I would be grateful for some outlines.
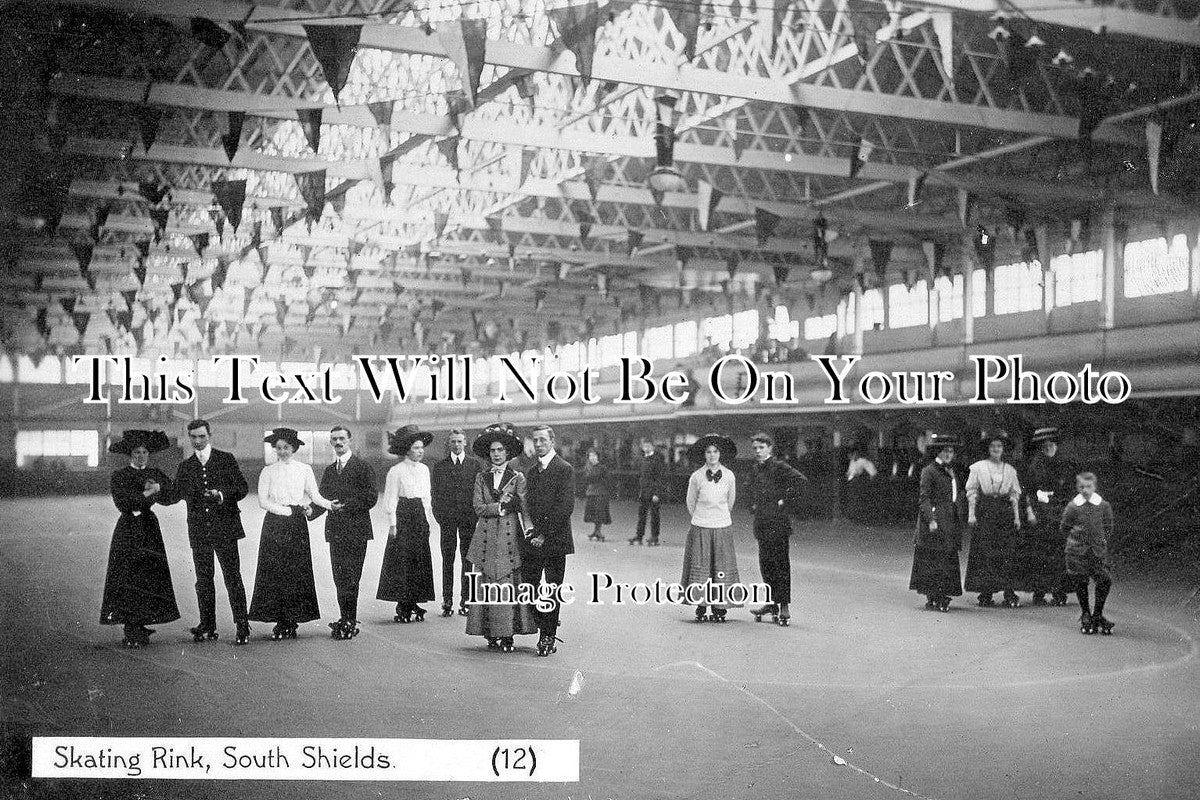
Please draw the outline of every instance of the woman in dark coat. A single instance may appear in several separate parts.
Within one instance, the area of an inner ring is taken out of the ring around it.
[[[971,464],[966,490],[968,502],[968,524],[971,528],[971,543],[965,585],[966,591],[978,593],[978,606],[994,606],[993,594],[998,591],[1003,592],[1004,606],[1016,609],[1021,605],[1015,592],[1016,578],[1016,546],[1020,528],[1019,499],[1022,492],[1016,469],[1003,460],[1011,440],[1002,430],[984,436],[984,442],[988,449],[988,457]]]
[[[110,446],[110,452],[130,456],[130,464],[111,473],[111,495],[120,515],[112,537],[103,594],[100,622],[104,624],[122,624],[124,628],[123,646],[133,648],[144,646],[154,631],[145,626],[170,622],[180,619],[161,531],[153,506],[170,495],[170,478],[160,470],[149,465],[150,455],[170,448],[168,437],[160,431],[130,430]]]
[[[587,463],[584,470],[586,504],[584,514],[584,522],[594,524],[594,531],[588,536],[589,540],[602,542],[606,539],[601,532],[603,525],[611,523],[609,500],[610,496],[609,475],[607,468],[600,463],[596,449],[589,449],[587,456]]]
[[[962,528],[965,516],[965,492],[963,484],[951,464],[961,444],[957,437],[946,434],[932,434],[927,450],[935,459],[921,470],[919,485],[919,511],[916,529],[914,559],[909,588],[927,596],[926,608],[948,612],[952,597],[961,596],[962,590],[959,554],[962,542]]]
[[[486,428],[473,444],[474,453],[489,462],[489,467],[479,472],[474,481],[473,504],[478,521],[466,556],[478,578],[477,586],[511,587],[495,590],[516,592],[521,580],[521,542],[525,536],[522,519],[531,520],[527,502],[525,476],[506,463],[510,454],[520,452],[523,442],[513,434],[511,426],[499,424]],[[514,635],[538,633],[538,628],[530,604],[486,603],[478,596],[468,607],[466,634],[486,637],[488,648],[512,652]]]
[[[420,431],[416,425],[408,425],[389,435],[389,453],[401,456],[402,460],[388,471],[385,482],[384,505],[389,515],[389,534],[384,554],[377,594],[377,599],[396,603],[395,622],[423,621],[426,611],[418,603],[435,601],[430,543],[430,523],[433,519],[431,477],[430,469],[421,462],[425,448],[433,439],[433,434]]]
[[[260,474],[258,484],[259,505],[266,511],[260,539],[257,568],[249,614],[251,620],[275,623],[271,638],[276,640],[296,638],[298,625],[320,617],[313,570],[308,521],[313,514],[313,504],[329,510],[333,504],[321,495],[311,466],[295,459],[294,455],[304,444],[294,429],[279,427],[263,440],[274,447],[278,461],[265,467]]]

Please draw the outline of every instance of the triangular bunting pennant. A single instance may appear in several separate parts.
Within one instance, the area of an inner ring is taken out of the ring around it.
[[[390,129],[395,103],[394,99],[369,103],[368,108],[378,127]]]
[[[222,145],[228,160],[232,162],[239,148],[246,114],[241,111],[229,111],[228,116],[228,131],[221,136]]]
[[[530,175],[530,171],[533,160],[536,154],[536,150],[532,148],[523,148],[521,152],[521,159],[518,183],[518,188],[522,187]]]
[[[156,205],[162,202],[169,190],[168,186],[159,183],[157,180],[152,179],[138,182],[139,194],[144,198],[152,205]]]
[[[434,211],[434,231],[435,239],[440,239],[444,233],[448,224],[449,214],[445,211]]]
[[[386,155],[380,158],[368,161],[368,166],[371,172],[372,180],[380,190],[385,204],[391,204],[391,195],[395,185],[393,179],[393,169],[395,157]]]
[[[143,260],[139,260],[133,267],[133,272],[140,286],[144,286],[147,275],[147,266]]]
[[[684,44],[682,52],[687,63],[694,60],[700,20],[700,0],[674,0],[663,5],[679,33],[684,37]]]
[[[632,257],[640,246],[644,238],[644,233],[637,230],[629,229],[627,232],[627,254]]]
[[[148,105],[139,106],[137,114],[137,119],[140,133],[145,152],[148,152],[153,145],[157,137],[164,111],[159,107]]]
[[[207,231],[189,236],[191,242],[198,255],[202,257],[205,249],[209,246],[210,235]]]
[[[599,23],[599,10],[596,0],[589,0],[585,3],[549,9],[545,12],[553,24],[563,45],[574,54],[577,69],[585,86],[590,81],[595,50],[595,39]]]
[[[330,87],[336,102],[345,84],[359,44],[362,28],[362,24],[340,25],[307,25],[303,26],[312,51],[322,68],[326,81]]]
[[[320,219],[324,209],[325,197],[326,171],[323,169],[294,175],[301,196],[306,206],[306,217],[309,227]]]
[[[698,219],[701,230],[707,232],[710,228],[711,215],[715,210],[723,196],[722,192],[706,181],[700,180],[698,184],[697,205]]]
[[[246,192],[247,182],[244,178],[237,180],[214,180],[211,184],[211,189],[225,216],[229,221],[235,234],[240,225]]]
[[[227,276],[230,263],[229,259],[222,257],[218,257],[217,262],[210,279],[211,284],[214,291],[223,288]]]
[[[927,179],[928,173],[913,168],[910,171],[908,183],[908,192],[907,207],[912,208],[920,203],[924,185]]]
[[[585,219],[584,221],[579,222],[578,229],[579,227],[579,237],[582,243],[586,243],[590,234],[590,232],[593,226],[593,222],[589,219]]]
[[[781,285],[786,282],[790,273],[790,267],[784,263],[780,262],[773,265],[773,272],[776,285]]]
[[[755,207],[755,226],[757,245],[761,247],[765,246],[777,227],[782,218],[779,216],[761,207]]]
[[[740,254],[736,251],[732,251],[727,254],[725,259],[726,261],[727,272],[730,280],[734,278],[740,265]]]
[[[452,136],[443,138],[437,141],[436,146],[443,157],[452,168],[457,172],[460,170],[458,154],[458,148],[460,140],[459,136]]]
[[[73,323],[78,333],[81,337],[84,336],[87,327],[91,317],[90,312],[81,312],[77,313],[72,313],[71,316]]]
[[[447,55],[458,67],[467,101],[472,108],[476,107],[479,84],[484,64],[487,36],[487,19],[472,19],[461,18],[439,24],[437,36]]]
[[[81,273],[86,274],[88,270],[93,257],[95,244],[91,240],[81,237],[77,238],[73,238],[70,242],[71,249],[77,261]]]
[[[877,277],[881,284],[884,282],[887,267],[889,265],[894,244],[892,240],[878,240],[870,239],[869,246],[873,264]]]
[[[321,134],[321,127],[323,115],[323,108],[317,108],[297,109],[297,116],[307,143],[314,153],[318,154]]]
[[[281,206],[272,206],[269,210],[270,217],[276,237],[282,236],[285,227],[284,216],[284,208]]]

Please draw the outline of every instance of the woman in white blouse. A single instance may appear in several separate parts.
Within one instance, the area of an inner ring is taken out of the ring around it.
[[[429,541],[432,519],[430,469],[421,462],[425,448],[433,439],[433,434],[420,431],[416,425],[408,425],[389,435],[389,452],[403,458],[387,472],[383,502],[389,516],[389,533],[384,555],[376,599],[396,603],[395,622],[423,621],[426,610],[417,604],[435,600],[432,561]]]
[[[272,639],[295,639],[298,624],[318,619],[320,615],[314,580],[308,524],[313,504],[329,509],[334,505],[321,495],[311,466],[293,459],[294,453],[305,444],[294,429],[279,427],[263,440],[274,447],[278,461],[263,468],[258,481],[259,505],[267,512],[263,523],[249,619],[262,622],[275,622]]]
[[[989,457],[971,464],[966,487],[968,506],[968,524],[971,529],[971,540],[965,584],[965,591],[978,593],[977,603],[981,606],[994,606],[993,594],[998,591],[1003,592],[1005,607],[1016,608],[1021,605],[1014,590],[1015,553],[1018,535],[1021,524],[1018,501],[1022,491],[1015,468],[1003,460],[1010,441],[1006,433],[999,431],[986,435],[983,440],[988,448]]]
[[[686,500],[691,519],[691,526],[685,546],[681,584],[692,594],[684,602],[697,604],[696,621],[724,622],[728,606],[742,604],[728,602],[725,592],[728,586],[739,582],[732,526],[731,510],[736,499],[736,478],[730,467],[736,455],[736,447],[729,437],[711,434],[699,439],[688,451],[693,463],[703,458],[705,465],[691,474],[689,481]]]

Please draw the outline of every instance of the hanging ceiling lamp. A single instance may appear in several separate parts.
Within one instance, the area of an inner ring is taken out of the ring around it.
[[[673,150],[675,139],[675,125],[674,116],[677,97],[669,94],[663,94],[655,97],[657,116],[655,134],[656,156],[656,166],[649,175],[647,181],[649,188],[655,193],[678,192],[684,191],[687,187],[686,181],[673,164]]]

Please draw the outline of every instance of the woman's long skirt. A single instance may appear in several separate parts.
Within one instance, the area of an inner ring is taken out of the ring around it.
[[[478,521],[467,556],[475,572],[479,573],[477,585],[483,595],[475,599],[482,602],[487,594],[485,584],[492,584],[496,591],[511,591],[514,595],[523,579],[520,567],[520,540],[522,536],[515,513],[499,517],[483,517]],[[468,604],[466,634],[494,638],[508,638],[517,635],[538,633],[538,628],[533,608],[527,604],[512,604],[476,602]]]
[[[396,603],[415,604],[435,600],[430,542],[430,530],[422,501],[418,498],[401,498],[397,501],[396,516],[396,536],[388,540],[385,549],[376,599]]]
[[[248,617],[253,621],[302,623],[318,619],[320,614],[315,585],[307,518],[299,507],[293,507],[293,514],[287,517],[267,512],[262,529],[253,592]]]
[[[1013,524],[1013,513],[1010,500],[1006,497],[990,497],[981,494],[977,499],[976,510],[977,525],[972,533],[965,585],[966,591],[984,594],[1013,590],[1017,530]]]
[[[611,524],[611,517],[609,499],[609,495],[591,495],[586,497],[586,502],[584,514],[584,522],[590,524]]]
[[[702,585],[709,581],[723,591],[715,596],[725,595],[724,602],[715,602],[710,605],[715,608],[741,607],[742,602],[732,602],[727,595],[729,585],[740,583],[732,527],[710,528],[691,525],[685,545],[681,583],[685,589],[691,585]],[[689,604],[685,596],[685,604]]]
[[[101,624],[131,624],[138,625],[161,624],[180,619],[161,531],[157,518],[152,512],[144,512],[136,516],[122,513],[113,532],[104,586],[100,619]]]
[[[1034,510],[1038,520],[1037,525],[1023,525],[1018,540],[1015,570],[1016,589],[1037,594],[1062,591],[1064,571],[1062,556],[1066,537],[1058,530],[1063,511],[1062,506],[1040,503],[1034,503]]]
[[[961,569],[958,551],[929,547],[916,546],[909,588],[930,598],[943,597],[956,597],[962,595]]]

